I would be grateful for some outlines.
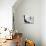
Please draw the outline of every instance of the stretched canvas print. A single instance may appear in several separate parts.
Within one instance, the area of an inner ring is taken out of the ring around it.
[[[33,24],[34,22],[34,16],[32,16],[24,15],[24,22],[29,24]]]

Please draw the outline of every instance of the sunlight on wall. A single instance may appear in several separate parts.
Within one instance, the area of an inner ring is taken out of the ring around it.
[[[15,0],[0,0],[0,27],[6,27],[10,29],[12,29],[12,8],[13,4],[17,1]]]

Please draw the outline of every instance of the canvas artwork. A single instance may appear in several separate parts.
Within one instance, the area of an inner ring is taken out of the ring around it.
[[[32,16],[24,15],[24,22],[30,24],[34,24],[34,16]]]

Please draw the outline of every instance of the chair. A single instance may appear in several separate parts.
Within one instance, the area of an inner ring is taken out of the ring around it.
[[[14,36],[15,40],[16,46],[22,46],[22,33],[15,33],[15,38]]]

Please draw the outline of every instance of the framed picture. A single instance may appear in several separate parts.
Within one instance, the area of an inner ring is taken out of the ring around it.
[[[34,16],[32,16],[24,15],[24,21],[25,23],[34,24]]]

